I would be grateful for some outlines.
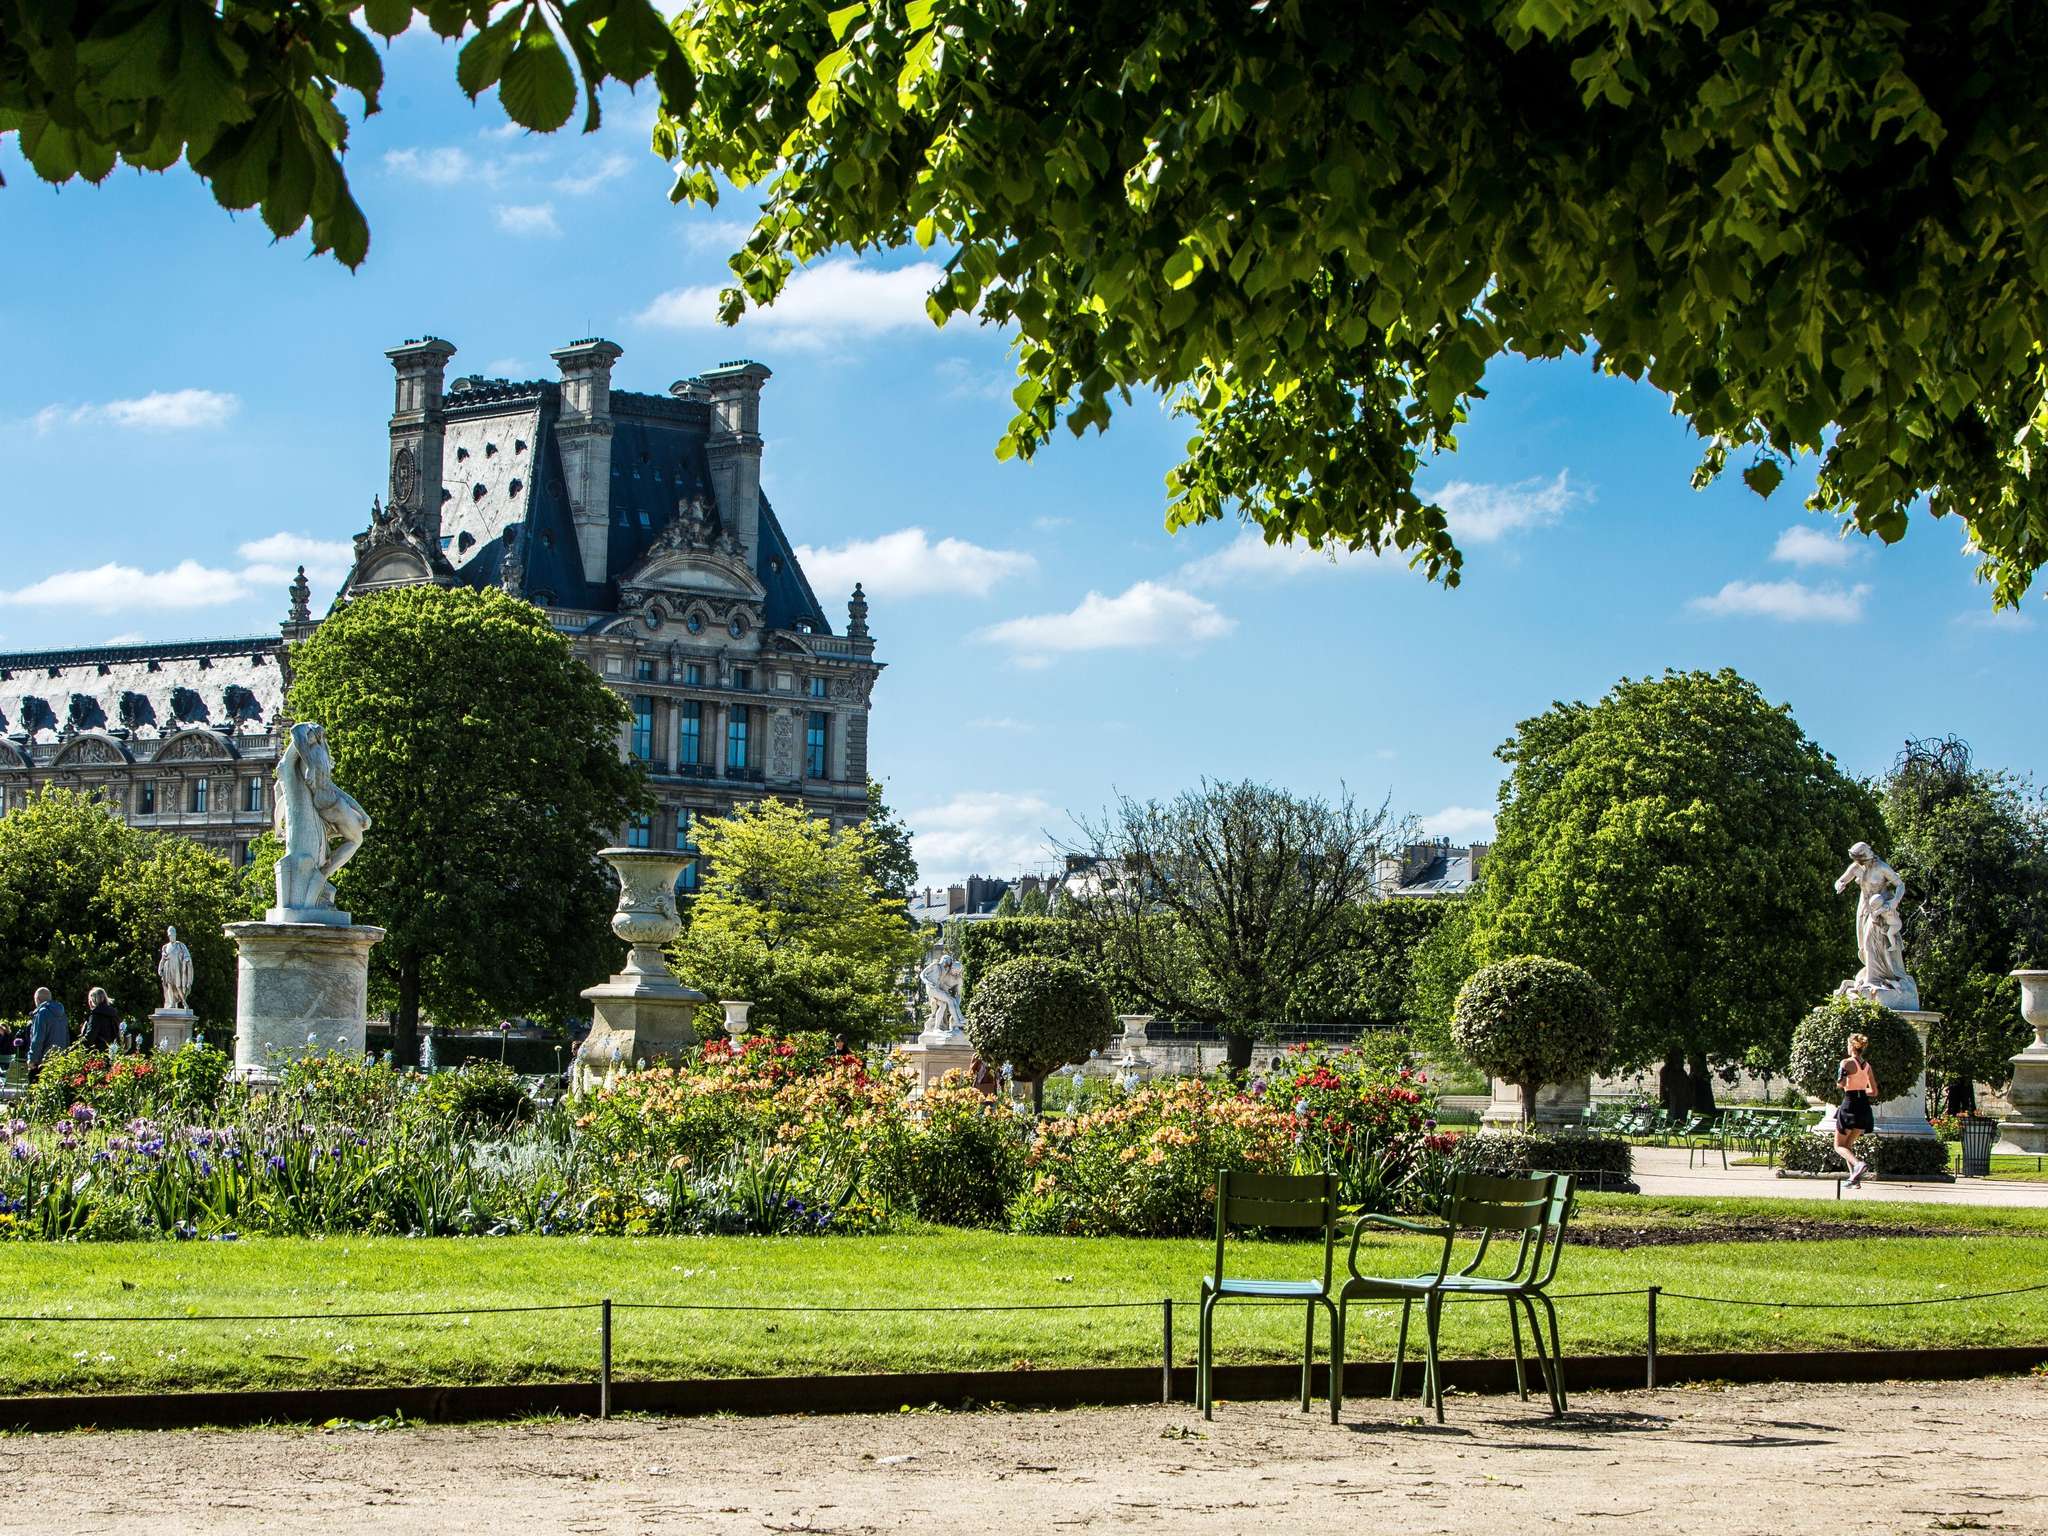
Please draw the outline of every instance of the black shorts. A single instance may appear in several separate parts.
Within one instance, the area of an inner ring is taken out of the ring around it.
[[[1844,1093],[1837,1120],[1838,1130],[1872,1132],[1874,1128],[1874,1120],[1869,1095],[1863,1090],[1849,1090]]]

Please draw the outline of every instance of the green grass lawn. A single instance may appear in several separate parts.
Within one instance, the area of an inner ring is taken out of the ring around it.
[[[1193,1359],[1196,1283],[1211,1250],[1203,1241],[1073,1240],[939,1230],[861,1239],[274,1239],[224,1243],[0,1246],[0,1283],[32,1322],[0,1324],[0,1393],[590,1377],[597,1357],[596,1312],[488,1315],[483,1308],[613,1296],[618,1301],[865,1305],[1175,1299],[1177,1357]],[[1122,1311],[873,1314],[617,1312],[614,1356],[621,1375],[689,1376],[1155,1363],[1159,1357],[1159,1308]],[[1864,1302],[2025,1286],[2048,1274],[2048,1213],[1899,1205],[1865,1209],[1859,1235],[1823,1241],[1722,1242],[1568,1252],[1559,1291],[1645,1287],[1764,1299]],[[1897,1310],[1796,1311],[1711,1307],[1666,1298],[1660,1309],[1660,1343],[1668,1351],[2048,1342],[2048,1292],[1999,1300]],[[1845,1218],[1835,1202],[1594,1200],[1583,1214],[1586,1226]],[[1634,1296],[1560,1304],[1566,1350],[1579,1353],[1640,1352],[1645,1302]],[[1298,1312],[1241,1305],[1221,1315],[1220,1359],[1285,1360],[1300,1344]],[[1447,1318],[1447,1348],[1456,1355],[1506,1352],[1502,1308],[1454,1308]],[[1249,1242],[1233,1250],[1234,1269],[1269,1276],[1313,1272],[1319,1249]],[[64,1316],[217,1313],[317,1313],[309,1322],[62,1324]],[[1353,1309],[1352,1358],[1391,1352],[1394,1309]],[[1397,1272],[1426,1266],[1425,1243],[1369,1244],[1368,1262]],[[466,1308],[449,1317],[343,1321],[334,1312]],[[1954,1227],[1948,1238],[1882,1236],[1886,1224]]]

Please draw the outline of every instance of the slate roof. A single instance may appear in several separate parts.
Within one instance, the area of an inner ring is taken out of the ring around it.
[[[139,738],[161,737],[195,724],[231,733],[263,733],[282,710],[284,682],[279,662],[281,640],[273,636],[118,645],[0,654],[0,734],[52,743],[67,731],[129,729]]]

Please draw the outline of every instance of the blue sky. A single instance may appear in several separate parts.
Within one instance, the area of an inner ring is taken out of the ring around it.
[[[428,331],[459,346],[452,373],[550,377],[549,349],[595,333],[625,348],[616,381],[646,391],[741,354],[775,369],[763,404],[764,482],[836,622],[853,579],[866,581],[885,674],[875,698],[871,764],[913,826],[928,880],[1042,864],[1046,837],[1118,791],[1164,796],[1201,778],[1249,776],[1321,794],[1344,786],[1459,839],[1485,833],[1500,774],[1493,750],[1521,720],[1560,698],[1595,698],[1619,676],[1729,664],[1756,681],[1852,772],[1880,772],[1907,736],[1960,733],[1985,764],[2032,770],[2048,742],[2048,720],[2030,704],[2048,649],[2034,610],[1994,617],[1956,525],[1920,516],[1900,547],[1846,541],[1800,508],[1801,473],[1764,503],[1734,482],[1697,494],[1687,484],[1698,445],[1650,389],[1593,376],[1584,362],[1499,365],[1455,455],[1425,481],[1454,512],[1468,560],[1460,589],[1432,587],[1399,561],[1329,560],[1266,548],[1228,524],[1167,536],[1162,481],[1186,432],[1149,402],[1122,413],[1106,436],[1062,440],[1029,466],[995,462],[1011,376],[1000,335],[925,319],[917,253],[863,262],[837,254],[800,276],[777,311],[724,333],[711,312],[747,208],[678,209],[645,142],[651,107],[620,93],[600,135],[525,136],[454,87],[452,50],[423,35],[394,45],[384,112],[357,125],[348,164],[374,233],[368,263],[354,275],[221,209],[185,170],[54,190],[35,181],[10,143],[0,147],[0,333],[7,365],[0,381],[0,649],[265,632],[282,619],[289,567],[304,559],[331,589],[383,476],[391,379],[383,348]]]

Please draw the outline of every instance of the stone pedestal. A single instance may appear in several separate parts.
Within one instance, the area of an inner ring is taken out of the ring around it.
[[[315,922],[260,922],[230,923],[225,930],[239,948],[234,1071],[238,1077],[264,1079],[292,1060],[338,1052],[360,1055],[366,1046],[368,952],[385,936],[383,928]]]
[[[2034,1030],[2035,1042],[2012,1058],[2013,1076],[2007,1095],[2013,1107],[2013,1115],[2002,1122],[1997,1150],[2036,1155],[2048,1154],[2048,970],[2024,970],[2013,973],[2021,984],[2021,1015]]]
[[[617,1070],[678,1061],[697,1044],[695,1020],[698,1009],[709,1001],[704,993],[683,985],[668,969],[661,947],[680,931],[675,886],[691,856],[655,850],[607,848],[601,854],[617,871],[622,886],[611,929],[631,947],[624,968],[604,983],[581,992],[593,1005],[593,1027],[579,1054],[577,1080],[584,1089]]]
[[[1881,1135],[1897,1138],[1933,1138],[1936,1134],[1927,1113],[1926,1074],[1924,1069],[1903,1092],[1873,1107],[1874,1130]],[[1899,1016],[1913,1026],[1920,1040],[1924,1059],[1929,1029],[1944,1016],[1937,1011],[1895,1009]]]
[[[1543,1085],[1538,1092],[1533,1119],[1534,1128],[1553,1130],[1578,1126],[1582,1121],[1582,1111],[1590,1104],[1592,1083],[1590,1075],[1568,1083]],[[1518,1088],[1494,1077],[1490,1080],[1491,1100],[1481,1117],[1481,1125],[1498,1129],[1514,1129],[1522,1124],[1521,1092]]]
[[[975,1053],[964,1032],[955,1030],[939,1031],[928,1030],[920,1035],[916,1042],[904,1048],[901,1054],[908,1056],[918,1070],[920,1089],[928,1088],[942,1079],[950,1072],[959,1072],[964,1077],[970,1072]]]
[[[195,1014],[189,1009],[159,1009],[151,1014],[152,1032],[152,1051],[161,1054],[177,1052],[193,1040],[196,1026]]]

